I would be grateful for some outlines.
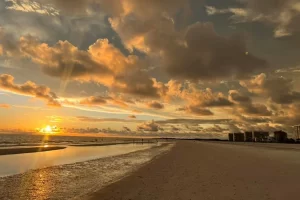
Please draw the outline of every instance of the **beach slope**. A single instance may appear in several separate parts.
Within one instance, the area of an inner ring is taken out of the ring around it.
[[[282,200],[286,199],[293,200],[300,199],[300,186],[299,182],[300,178],[300,151],[285,149],[285,150],[273,148],[257,148],[252,146],[215,143],[210,143],[190,141],[180,141],[176,145],[169,153],[162,156],[127,177],[100,190],[92,195],[90,199],[113,200],[140,200],[151,200],[180,199],[184,200],[188,199],[223,200],[265,200],[269,199],[276,200]]]

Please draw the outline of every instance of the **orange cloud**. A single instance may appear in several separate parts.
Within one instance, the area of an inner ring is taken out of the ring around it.
[[[11,107],[9,104],[0,104],[0,108],[4,108],[7,109]]]
[[[105,85],[113,92],[130,94],[139,96],[156,97],[160,97],[163,84],[158,82],[150,77],[143,69],[147,68],[148,64],[146,60],[141,59],[134,55],[125,56],[120,50],[113,45],[106,39],[100,39],[90,46],[88,51],[80,50],[72,44],[67,41],[58,41],[55,45],[51,46],[45,43],[40,43],[37,38],[30,36],[21,37],[19,41],[12,41],[12,47],[8,45],[2,46],[3,50],[7,56],[14,56],[14,58],[20,58],[25,57],[29,58],[34,62],[40,65],[43,72],[48,75],[66,80],[87,81],[85,82],[93,81]],[[9,40],[6,36],[3,40]]]
[[[42,85],[38,85],[33,82],[29,81],[23,84],[19,84],[19,85],[14,83],[14,77],[10,75],[6,74],[1,74],[0,77],[0,88],[4,90],[18,94],[29,96],[32,96],[43,100],[46,101],[48,106],[59,107],[62,105],[57,100],[58,98],[55,93],[51,92],[50,88]]]
[[[244,81],[240,81],[241,86],[245,87],[249,92],[265,96],[265,97],[269,98],[274,102],[278,104],[289,104],[300,101],[300,92],[298,91],[294,91],[293,85],[293,81],[291,79],[287,79],[283,77],[267,77],[267,75],[263,73],[256,76],[249,80]]]
[[[137,130],[140,131],[144,131],[157,132],[161,129],[160,128],[159,124],[155,123],[154,119],[153,121],[149,122],[145,122],[137,126]]]
[[[80,101],[80,104],[85,105],[90,105],[88,106],[97,105],[102,105],[106,104],[108,99],[110,98],[108,97],[96,96],[93,96],[89,97]]]
[[[150,108],[159,109],[163,109],[164,107],[164,105],[156,101],[151,101],[153,102],[150,102],[146,105]]]
[[[184,111],[188,113],[197,115],[201,116],[205,116],[214,115],[214,113],[209,110],[209,109],[197,107],[198,106],[188,105],[190,106],[183,107],[178,109],[178,111]]]

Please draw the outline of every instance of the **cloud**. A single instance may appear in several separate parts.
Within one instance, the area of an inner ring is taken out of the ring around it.
[[[227,128],[223,128],[219,125],[214,124],[212,127],[209,127],[202,130],[203,132],[218,133],[228,132],[230,130]]]
[[[160,129],[160,127],[154,120],[150,122],[144,122],[144,123],[137,126],[137,130],[140,131],[154,132],[158,132]]]
[[[204,89],[206,90],[201,90],[197,88],[194,84],[188,86],[190,87],[188,88],[182,92],[182,98],[188,100],[189,104],[193,105],[195,107],[224,107],[231,106],[234,104],[228,100],[226,96],[219,92],[220,93],[215,93],[209,88]]]
[[[228,107],[232,107],[234,104],[230,101],[228,99],[224,94],[220,92],[216,93],[211,90],[213,89],[207,88],[204,90],[198,88],[197,84],[192,84],[188,83],[190,84],[185,84],[184,89],[181,90],[177,92],[177,97],[186,102],[188,104],[187,105],[179,108],[178,111],[185,111],[188,113],[199,115],[201,116],[204,115],[204,116],[213,115],[213,114],[214,113],[207,108],[211,108],[218,107],[216,108]]]
[[[189,105],[191,106],[182,107],[176,110],[181,111],[186,111],[188,113],[197,115],[202,116],[209,116],[215,114],[208,109],[202,108],[195,106]]]
[[[105,22],[105,13],[101,12],[94,12],[87,15],[68,15],[65,13],[61,12],[52,5],[45,3],[45,0],[38,0],[34,1],[30,0],[14,0],[15,3],[3,2],[4,5],[0,5],[0,26],[6,29],[7,33],[8,34],[16,38],[26,35],[31,35],[39,38],[43,41],[46,41],[52,44],[60,39],[66,39],[74,43],[80,47],[86,48],[86,45],[90,44],[90,40],[98,38],[107,33],[109,28]]]
[[[76,120],[87,122],[101,122],[99,123],[104,122],[118,122],[133,123],[144,122],[144,120],[127,119],[115,118],[98,118],[82,116],[79,116],[75,118],[78,119]]]
[[[136,116],[135,115],[131,115],[127,117],[131,119],[136,119]]]
[[[291,104],[291,103],[300,101],[300,92],[296,91],[293,90],[293,81],[289,79],[287,79],[283,77],[269,77],[268,78],[266,74],[260,74],[250,79],[252,80],[245,81],[241,81],[240,84],[244,87],[248,89],[248,91],[257,94],[263,95],[269,98],[274,102],[278,104]]]
[[[294,104],[292,104],[284,107],[283,111],[277,116],[276,115],[273,119],[275,124],[276,123],[283,124],[283,125],[291,127],[291,126],[298,125],[300,124],[299,122],[300,120],[300,104],[298,103]]]
[[[146,61],[140,59],[136,56],[132,55],[126,56],[117,48],[110,44],[107,39],[100,39],[90,46],[88,51],[80,50],[76,47],[67,41],[58,41],[55,45],[51,46],[45,43],[40,43],[38,39],[27,35],[11,45],[0,44],[6,55],[18,57],[19,56],[29,58],[34,62],[40,65],[43,72],[50,76],[60,78],[64,80],[73,80],[89,82],[92,81],[105,85],[107,87],[113,92],[130,94],[138,96],[151,97],[158,97],[163,94],[166,89],[163,83],[158,82],[149,76],[146,72],[142,71],[144,65],[146,67]],[[3,41],[9,41],[8,39]]]
[[[4,108],[7,109],[12,107],[8,104],[0,104],[0,108]]]
[[[161,125],[172,124],[181,124],[190,125],[207,124],[226,124],[230,122],[232,120],[230,119],[190,119],[176,118],[178,119],[173,119],[161,120],[155,121],[156,123]]]
[[[124,125],[123,130],[126,132],[131,132],[131,129],[125,126]]]
[[[121,4],[123,9],[119,13],[115,13],[109,20],[110,23],[114,30],[117,32],[127,48],[132,51],[135,48],[146,52],[150,50],[150,48],[147,44],[147,34],[155,31],[160,28],[166,29],[164,28],[168,27],[169,29],[169,24],[165,24],[165,22],[169,22],[174,23],[172,17],[182,10],[187,10],[184,8],[188,8],[188,0],[163,0],[159,2],[150,2],[143,0],[126,0]]]
[[[218,9],[214,7],[208,6],[206,8],[207,13],[210,15],[231,13],[233,15],[230,17],[235,23],[250,22],[256,22],[254,21],[262,22],[266,24],[272,24],[274,27],[274,37],[283,37],[292,35],[296,32],[299,32],[300,30],[298,25],[300,21],[300,2],[297,0],[283,0],[285,1],[277,0],[267,0],[263,1],[257,0],[238,0],[245,6],[241,8],[234,8]]]
[[[238,109],[242,114],[254,115],[265,116],[271,116],[272,114],[272,113],[264,104],[254,103],[253,102],[251,98],[247,96],[240,93],[239,91],[235,90],[230,90],[229,93],[229,99],[234,102],[235,102]]]
[[[264,60],[257,57],[250,53],[246,54],[247,50],[244,37],[240,36],[225,37],[218,35],[215,31],[212,23],[204,23],[198,22],[193,24],[182,30],[175,30],[176,22],[173,20],[180,15],[180,11],[185,10],[189,5],[189,1],[183,0],[171,1],[166,0],[161,3],[147,3],[143,1],[124,1],[129,4],[124,3],[121,13],[113,15],[109,20],[113,29],[117,32],[127,48],[130,50],[137,49],[144,52],[148,55],[157,55],[160,59],[161,65],[168,74],[175,79],[209,80],[214,79],[228,78],[233,76],[238,77],[243,77],[265,68],[267,64]]]
[[[255,103],[257,104],[246,104],[242,105],[242,109],[245,114],[255,115],[262,116],[271,116],[272,114],[272,113],[266,106],[262,104],[259,104]]]
[[[238,36],[227,38],[217,35],[212,24],[210,23],[202,23],[198,22],[188,27],[183,41],[185,45],[177,45],[164,50],[164,60],[167,66],[166,70],[175,77],[179,78],[192,79],[211,80],[233,76],[238,78],[242,78],[256,71],[259,71],[266,68],[266,62],[262,59],[258,58],[251,54],[246,54],[247,50],[243,36]]]
[[[199,107],[203,108],[204,107],[229,107],[233,105],[223,93],[219,92],[213,92],[213,90],[209,88],[204,89],[199,89],[197,84],[187,84],[183,90],[182,91],[179,97],[183,100],[187,101],[189,105],[190,106],[195,107]]]
[[[11,10],[26,12],[33,12],[41,14],[50,15],[59,15],[59,14],[58,10],[55,9],[49,5],[43,5],[35,1],[27,0],[22,0],[18,1],[14,0],[6,0],[9,4],[6,8],[6,9]]]
[[[97,105],[103,105],[107,103],[107,99],[109,99],[108,97],[96,96],[93,96],[89,97],[80,101],[80,104],[83,105],[90,105],[88,106]]]
[[[9,6],[7,6],[7,9],[20,11],[25,12],[35,12],[41,14],[53,15],[57,15],[62,12],[71,15],[86,14],[89,4],[93,1],[87,0],[66,0],[62,1],[58,0],[6,0],[9,4]]]
[[[251,98],[245,95],[242,95],[239,91],[235,90],[230,90],[229,93],[229,99],[234,102],[239,103],[250,103],[252,101]]]
[[[55,93],[51,92],[50,88],[47,87],[42,85],[37,85],[36,83],[29,81],[23,84],[19,84],[19,85],[14,83],[14,77],[10,75],[6,74],[0,74],[0,88],[4,90],[18,94],[29,96],[32,96],[43,100],[46,101],[48,106],[59,107],[61,106]]]
[[[164,105],[156,101],[151,101],[153,102],[150,102],[146,105],[150,108],[159,109],[164,109]]]
[[[180,128],[173,126],[171,126],[171,131],[173,132],[177,132],[181,130]]]

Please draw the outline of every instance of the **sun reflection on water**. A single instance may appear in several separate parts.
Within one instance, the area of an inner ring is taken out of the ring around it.
[[[14,193],[15,197],[14,199],[29,199],[40,200],[49,199],[51,196],[51,191],[53,190],[53,186],[52,179],[48,175],[48,171],[46,170],[40,170],[40,172],[38,173],[29,173],[24,176],[20,182]]]

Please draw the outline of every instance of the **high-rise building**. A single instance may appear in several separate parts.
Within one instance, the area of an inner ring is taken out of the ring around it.
[[[245,141],[248,142],[252,142],[253,140],[253,133],[251,132],[245,132]]]
[[[269,136],[269,132],[258,131],[254,131],[253,133],[253,137],[254,141],[258,142],[267,141]]]
[[[229,141],[233,141],[233,133],[229,133],[228,136]]]
[[[275,131],[274,133],[275,141],[278,142],[283,143],[281,142],[286,142],[287,140],[287,133],[283,131]]]
[[[234,141],[237,142],[244,142],[245,140],[245,138],[244,133],[235,133],[233,134],[234,138]]]

